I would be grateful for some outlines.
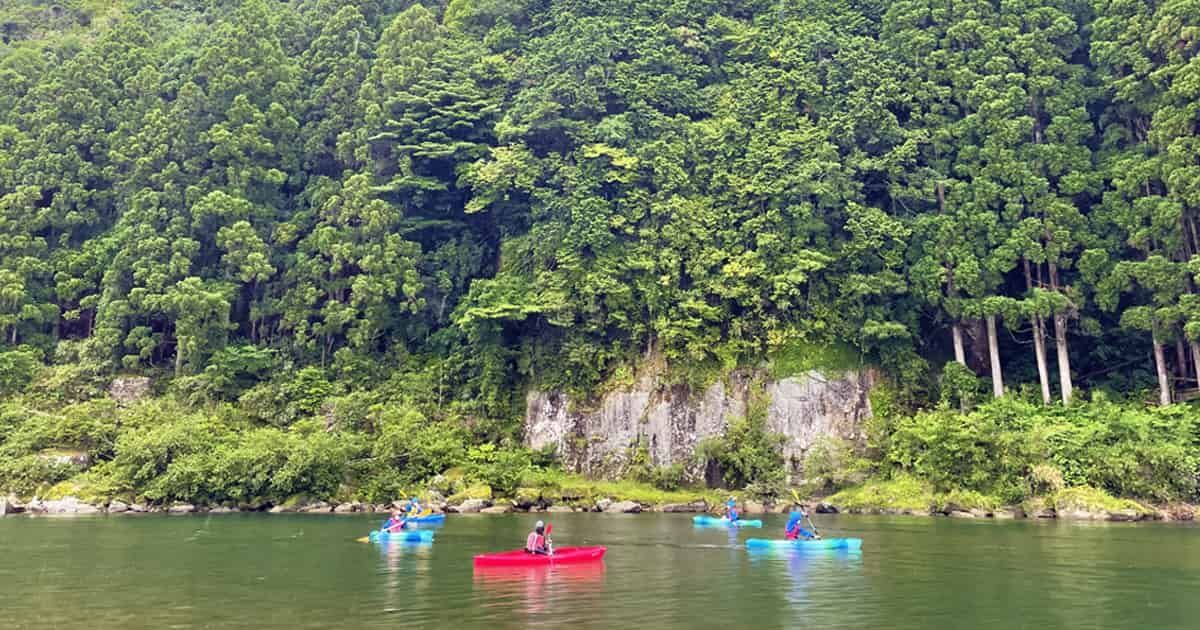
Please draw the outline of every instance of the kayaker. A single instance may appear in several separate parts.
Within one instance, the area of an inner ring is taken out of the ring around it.
[[[417,497],[412,497],[408,503],[406,507],[406,511],[407,515],[412,516],[417,516],[421,513],[421,508],[419,500]]]
[[[819,536],[803,527],[803,520],[806,516],[802,510],[791,511],[788,523],[785,529],[785,535],[788,540],[793,540],[802,539],[809,540],[819,538]]]
[[[726,505],[727,511],[726,518],[731,521],[737,521],[740,516],[736,506],[736,501],[734,497],[731,497],[727,500]]]
[[[525,547],[527,553],[543,555],[550,555],[552,552],[551,542],[546,538],[544,525],[543,521],[538,520],[533,531],[528,535]]]
[[[389,519],[387,519],[382,527],[382,530],[388,532],[398,532],[405,528],[407,524],[406,519],[399,509],[393,510]]]

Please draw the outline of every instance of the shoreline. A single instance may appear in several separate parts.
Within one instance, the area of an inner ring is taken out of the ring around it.
[[[255,513],[276,514],[379,514],[400,507],[401,503],[376,504],[360,502],[334,503],[319,501],[289,505],[200,505],[181,503],[166,505],[112,501],[106,504],[91,504],[70,496],[55,500],[34,500],[22,502],[10,497],[0,500],[0,516],[67,516],[165,514],[169,515]],[[1016,506],[988,510],[945,506],[939,509],[919,510],[904,508],[841,508],[829,503],[814,500],[800,503],[806,512],[813,514],[840,514],[856,516],[900,516],[937,517],[974,520],[1044,520],[1134,522],[1150,521],[1167,522],[1186,522],[1195,520],[1196,506],[1183,503],[1148,506],[1142,511],[1044,507],[1035,511]],[[720,506],[699,500],[688,503],[647,504],[629,500],[621,501],[606,498],[589,505],[574,505],[543,503],[522,504],[511,500],[470,499],[457,504],[442,502],[432,506],[433,513],[460,514],[564,513],[620,514],[656,513],[711,514]],[[746,500],[739,509],[743,515],[785,514],[793,508],[791,503],[772,505]]]

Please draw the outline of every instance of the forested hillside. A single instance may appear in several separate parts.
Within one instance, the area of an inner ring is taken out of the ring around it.
[[[293,462],[295,479],[237,491],[248,496],[334,489],[365,474],[382,493],[464,461],[491,467],[506,456],[467,445],[515,438],[527,387],[557,387],[583,398],[626,378],[646,356],[662,360],[677,381],[693,384],[813,348],[847,350],[888,373],[905,411],[943,404],[966,412],[992,392],[1049,405],[1095,399],[1171,403],[1196,390],[1200,371],[1200,3],[1195,0],[894,0],[428,0],[127,0],[123,2],[0,0],[0,385],[11,395],[0,428],[9,484],[27,489],[71,476],[36,455],[48,447],[80,447],[100,464],[92,482],[116,492],[158,484],[155,497],[233,497],[235,481]],[[125,412],[95,393],[119,373],[153,376],[160,399]],[[223,448],[246,468],[218,473],[198,455]],[[230,487],[204,486],[224,473]]]

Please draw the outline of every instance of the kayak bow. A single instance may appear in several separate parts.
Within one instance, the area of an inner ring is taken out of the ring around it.
[[[520,550],[483,554],[474,557],[474,566],[480,567],[548,566],[553,565],[601,561],[606,552],[606,548],[601,546],[591,547],[565,547],[555,550],[552,555],[533,554]]]
[[[762,527],[762,520],[752,520],[741,519],[733,521],[723,518],[708,516],[694,516],[693,521],[694,525],[704,527]]]

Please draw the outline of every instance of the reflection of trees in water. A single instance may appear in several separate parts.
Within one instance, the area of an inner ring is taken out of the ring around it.
[[[484,607],[500,607],[506,610],[519,610],[529,615],[544,614],[558,601],[568,602],[572,609],[586,608],[587,604],[596,602],[604,591],[605,565],[602,561],[548,567],[475,567],[474,582],[477,589],[485,593]]]

